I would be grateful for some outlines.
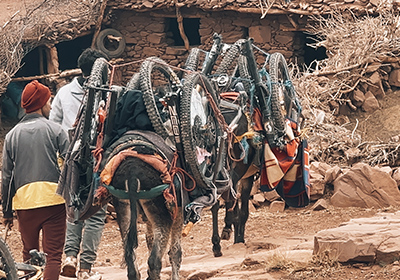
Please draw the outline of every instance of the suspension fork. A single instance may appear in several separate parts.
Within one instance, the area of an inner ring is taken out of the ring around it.
[[[207,59],[203,68],[202,73],[206,75],[209,75],[212,70],[213,67],[217,58],[221,51],[222,41],[222,36],[216,33],[214,33],[213,38],[214,42],[209,53],[209,55]]]
[[[270,114],[269,108],[266,103],[267,97],[268,92],[266,88],[262,83],[260,76],[259,76],[257,64],[254,55],[252,47],[253,38],[250,38],[243,43],[243,53],[246,57],[248,65],[248,68],[250,75],[254,80],[256,95],[259,103],[263,118],[263,122],[264,126],[268,121]]]
[[[170,116],[171,123],[173,135],[174,140],[176,149],[179,156],[179,160],[183,169],[186,170],[186,164],[184,158],[184,154],[183,145],[181,137],[180,125],[179,116],[179,105],[178,107],[181,92],[181,88],[179,88],[175,91],[168,92],[164,97],[163,100],[167,106]]]

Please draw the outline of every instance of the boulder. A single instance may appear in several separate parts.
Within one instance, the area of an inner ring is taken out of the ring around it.
[[[380,108],[378,100],[376,98],[371,91],[369,91],[365,93],[365,99],[363,104],[362,107],[363,110],[368,113],[371,113],[375,111]]]
[[[373,207],[380,208],[399,205],[400,201],[400,192],[395,181],[388,173],[377,168],[372,167],[364,163],[358,163],[345,173],[341,175],[333,182],[334,188],[334,193],[329,201],[333,206],[340,207],[358,207],[369,208]]]
[[[373,262],[381,264],[388,264],[398,259],[400,255],[400,212],[394,213],[383,213],[371,218],[363,218],[353,219],[348,222],[343,224],[337,228],[329,229],[318,232],[314,237],[314,248],[313,255],[328,254],[330,259],[336,259],[340,262]]]

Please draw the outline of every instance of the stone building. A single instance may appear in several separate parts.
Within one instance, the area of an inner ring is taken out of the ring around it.
[[[241,38],[253,37],[256,46],[265,51],[271,53],[279,51],[289,60],[301,64],[325,58],[324,49],[313,49],[307,45],[312,42],[312,34],[307,33],[307,24],[313,24],[313,16],[338,11],[343,12],[350,11],[357,14],[375,14],[382,6],[382,2],[375,0],[347,0],[337,1],[325,0],[293,1],[281,0],[273,1],[272,6],[267,4],[269,1],[241,0],[237,1],[229,0],[210,0],[206,1],[192,0],[188,1],[128,0],[109,0],[107,8],[101,28],[110,28],[118,30],[127,43],[121,56],[125,62],[139,60],[152,56],[160,57],[173,66],[180,67],[185,61],[188,52],[179,30],[178,19],[182,20],[184,32],[188,39],[189,47],[197,47],[204,50],[209,50],[212,43],[212,36],[214,32],[221,34],[225,43],[232,43]],[[123,77],[131,76],[136,70],[136,64],[132,65],[124,70]],[[258,56],[258,63],[262,63],[263,56]],[[396,4],[385,1],[386,5]]]
[[[98,2],[94,12],[99,21],[89,21],[84,25],[77,19],[52,27],[41,36],[42,48],[57,48],[49,51],[45,62],[38,62],[40,47],[28,54],[24,62],[26,66],[15,76],[25,76],[47,74],[46,69],[53,69],[53,73],[76,67],[76,59],[82,50],[97,42],[97,46],[111,44],[111,51],[116,43],[116,55],[111,56],[119,59],[119,63],[131,63],[121,70],[120,80],[124,84],[137,70],[141,60],[150,56],[160,57],[172,66],[181,67],[184,63],[190,48],[195,47],[208,51],[212,43],[212,36],[215,32],[221,34],[225,43],[233,43],[240,38],[253,37],[255,45],[264,51],[271,53],[279,51],[290,61],[300,64],[309,64],[312,60],[325,58],[324,48],[315,49],[308,46],[313,42],[313,35],[307,32],[309,24],[313,24],[313,17],[337,11],[372,15],[381,9],[390,6],[397,7],[398,0],[259,0],[169,0],[104,0]],[[181,35],[182,30],[187,38],[186,44]],[[262,63],[263,57],[258,55],[259,63]],[[47,67],[38,67],[39,63],[48,65]],[[52,61],[57,61],[56,65],[49,65]],[[100,32],[106,29],[112,33]],[[55,27],[58,31],[55,37]],[[181,30],[178,22],[182,23]],[[58,57],[50,57],[54,54]]]

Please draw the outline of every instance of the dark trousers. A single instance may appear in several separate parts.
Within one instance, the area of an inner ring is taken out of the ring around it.
[[[39,234],[42,229],[42,242],[43,252],[47,254],[46,259],[46,266],[44,270],[44,276],[43,280],[55,280],[59,279],[64,242],[65,242],[66,224],[66,213],[65,204],[58,205],[26,210],[17,210],[17,214],[19,229],[23,244],[23,260],[26,261],[31,258],[29,251],[33,249],[36,249],[40,251],[39,242]]]

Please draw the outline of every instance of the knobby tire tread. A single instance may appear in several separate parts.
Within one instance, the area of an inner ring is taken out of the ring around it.
[[[126,87],[127,90],[140,90],[140,77],[139,73],[135,73],[131,78],[127,84]]]
[[[288,69],[287,66],[286,61],[284,57],[281,53],[273,53],[270,58],[269,67],[272,86],[271,99],[270,98],[271,104],[271,113],[274,125],[277,130],[281,132],[285,130],[285,115],[284,117],[280,108],[279,99],[278,94],[279,96],[279,87],[280,87],[279,83],[280,73],[287,76],[283,78],[289,79]]]
[[[200,49],[198,48],[192,48],[190,51],[185,63],[184,69],[187,70],[194,71],[198,71],[200,53]],[[184,72],[184,77],[188,76],[189,74],[188,72]]]
[[[164,125],[162,119],[158,110],[152,86],[151,75],[153,69],[158,69],[171,81],[172,78],[171,75],[175,75],[170,67],[161,59],[157,57],[148,57],[142,64],[139,71],[140,75],[140,87],[143,93],[143,98],[148,115],[151,122],[156,133],[165,139],[169,137],[169,134]]]
[[[18,280],[19,278],[17,274],[17,271],[14,258],[9,247],[2,237],[1,239],[0,237],[0,255],[1,261],[0,265],[2,266],[4,265],[7,267],[0,267],[7,275],[7,280]]]
[[[84,101],[83,122],[81,132],[78,139],[80,139],[82,144],[80,159],[83,164],[81,172],[89,172],[93,167],[93,161],[90,146],[95,146],[97,139],[97,133],[98,122],[95,117],[101,100],[103,96],[102,91],[89,88],[87,93],[85,95]],[[98,58],[93,64],[90,76],[87,82],[87,87],[101,87],[108,84],[108,62],[103,58]],[[90,183],[90,188],[88,191],[87,195],[82,193],[80,198],[83,203],[82,209],[79,209],[80,213],[80,220],[91,209],[94,189],[96,186]]]
[[[181,134],[185,158],[191,172],[191,173],[195,180],[197,185],[204,188],[209,188],[207,179],[200,171],[198,162],[196,154],[196,148],[195,144],[193,140],[193,136],[191,122],[191,108],[192,90],[196,84],[202,84],[203,82],[207,90],[212,96],[212,97],[217,104],[217,98],[214,91],[212,86],[207,78],[204,74],[197,73],[193,73],[188,76],[183,85],[183,94],[181,98],[180,106],[181,114],[180,122],[181,128]],[[219,124],[213,115],[216,127],[215,129],[219,131]]]
[[[90,76],[88,82],[88,87],[100,87],[108,83],[108,66],[107,61],[103,58],[98,58],[93,65]],[[99,107],[99,104],[102,98],[103,92],[95,90],[93,102],[91,111],[87,109],[86,116],[90,116],[92,121],[89,128],[90,129],[89,142],[91,145],[95,145],[97,135],[97,131],[96,133],[98,123],[95,121],[96,113]],[[84,128],[84,131],[86,131],[88,128]],[[89,105],[87,108],[89,109]]]
[[[235,61],[239,55],[240,51],[240,45],[237,43],[235,43],[228,49],[216,71],[215,72],[216,75],[219,75],[227,73],[227,72],[230,68],[233,62],[235,62]],[[205,73],[208,74],[210,73]]]
[[[240,78],[242,78],[241,82],[242,82],[246,92],[249,94],[250,94],[251,88],[251,76],[248,69],[248,65],[246,56],[242,55],[239,55],[238,60],[238,67]]]

